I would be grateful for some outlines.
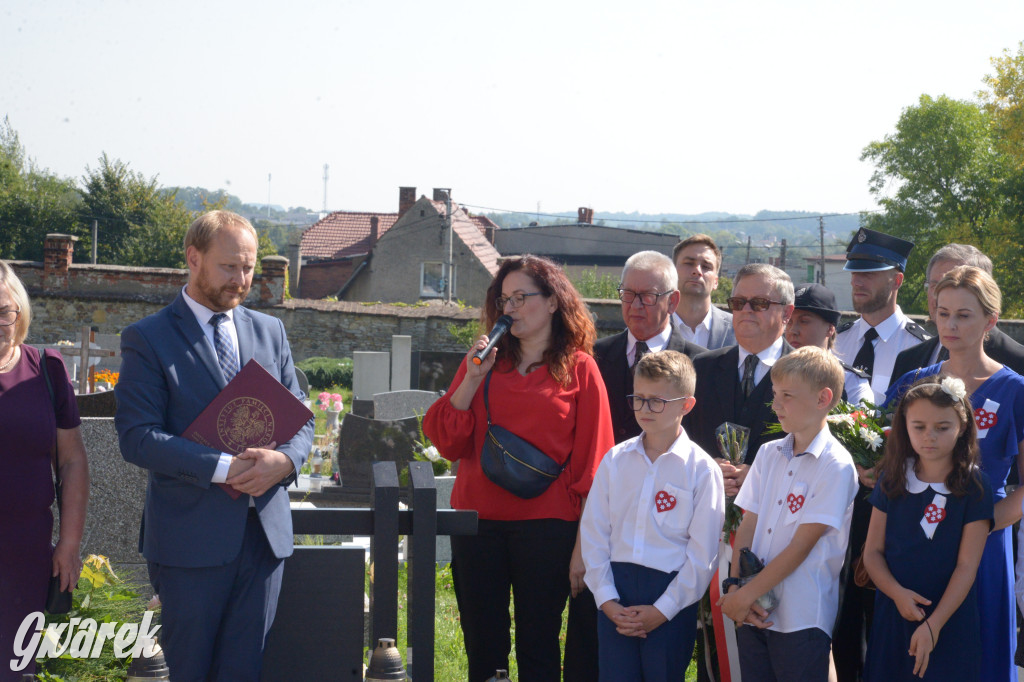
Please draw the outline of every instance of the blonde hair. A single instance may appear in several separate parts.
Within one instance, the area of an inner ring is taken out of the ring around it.
[[[967,290],[976,297],[985,316],[990,317],[998,317],[1001,312],[1001,291],[991,275],[980,268],[967,265],[960,265],[947,272],[935,286],[934,293],[936,297],[945,289],[960,288]]]
[[[801,379],[817,391],[828,387],[834,395],[828,409],[832,409],[840,401],[845,381],[845,371],[842,365],[832,352],[815,346],[804,346],[780,358],[771,369],[771,377],[773,381],[794,377]]]
[[[257,244],[259,240],[257,232],[248,220],[242,216],[226,210],[214,210],[204,214],[192,222],[187,231],[184,240],[184,246],[186,250],[193,245],[200,253],[205,253],[213,239],[220,230],[232,226],[237,226],[249,232]]]
[[[635,368],[635,376],[654,381],[663,380],[668,381],[683,394],[688,397],[693,395],[695,391],[696,373],[690,358],[680,352],[671,350],[651,352],[640,359]]]
[[[7,262],[0,260],[0,283],[6,286],[11,297],[18,306],[20,313],[15,324],[14,345],[21,345],[27,336],[32,316],[29,298],[22,282]]]

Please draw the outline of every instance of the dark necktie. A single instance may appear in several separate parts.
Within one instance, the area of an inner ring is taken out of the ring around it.
[[[947,348],[941,345],[939,351],[937,358],[937,362],[943,362],[949,359],[949,353]]]
[[[231,335],[221,325],[227,321],[227,315],[223,313],[217,313],[211,317],[209,322],[214,328],[214,344],[218,359],[218,363],[226,381],[230,382],[238,371],[238,360],[235,353],[235,348]],[[217,484],[235,500],[242,494],[237,489],[226,483]]]
[[[634,361],[631,367],[633,370],[641,359],[650,352],[648,345],[642,341],[637,341],[634,350]]]
[[[214,345],[217,353],[219,365],[226,381],[229,382],[239,372],[238,361],[233,340],[229,332],[220,325],[228,320],[226,313],[217,313],[211,317],[209,323],[214,326]]]
[[[878,337],[878,333],[875,328],[871,327],[864,335],[862,345],[854,360],[853,364],[854,368],[864,371],[870,376],[873,374],[873,367],[875,358],[873,342]]]
[[[755,373],[760,359],[755,354],[749,354],[744,361],[744,372],[741,385],[744,393],[744,397],[748,397],[753,392],[755,385]]]

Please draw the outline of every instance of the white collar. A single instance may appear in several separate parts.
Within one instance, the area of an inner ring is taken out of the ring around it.
[[[683,460],[693,449],[693,444],[685,430],[681,429],[681,433],[665,453],[659,455],[658,460],[667,455],[673,455]],[[631,449],[642,457],[649,464],[652,462],[647,458],[644,443],[646,434],[641,433],[638,437],[634,438],[631,444]]]
[[[771,368],[777,360],[781,357],[784,337],[780,336],[774,343],[756,354],[760,361]],[[738,344],[739,356],[739,360],[738,367],[742,368],[746,358],[751,353]]]
[[[915,474],[913,460],[908,460],[906,466],[906,476],[907,480],[906,487],[908,491],[913,494],[918,494],[924,492],[929,488],[942,495],[948,495],[951,493],[944,483],[929,483],[921,481]]]
[[[697,326],[691,330],[689,327],[678,314],[677,312],[673,312],[672,317],[672,321],[675,325],[689,330],[692,334],[696,334],[699,329],[702,328],[710,332],[713,303],[703,320],[699,322]]]
[[[897,305],[894,313],[883,321],[874,327],[880,340],[885,342],[901,328],[906,318],[903,314],[899,306]],[[871,326],[862,318],[859,318],[857,322],[859,326],[857,336],[858,339],[863,339],[864,335]]]
[[[650,351],[664,350],[667,346],[672,330],[671,320],[669,318],[668,323],[661,333],[650,338],[645,341]],[[627,354],[633,351],[637,342],[636,337],[627,329]]]

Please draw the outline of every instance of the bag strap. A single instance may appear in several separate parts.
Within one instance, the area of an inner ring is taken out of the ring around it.
[[[47,360],[46,351],[37,349],[40,357],[40,370],[45,382],[52,406],[53,406],[55,417],[57,408],[55,394],[47,366]],[[61,509],[62,487],[62,482],[60,472],[59,449],[55,441],[54,449],[55,457],[55,495],[59,513]]]
[[[491,370],[489,370],[486,376],[484,384],[484,391],[483,395],[487,420],[488,427],[492,426],[491,425],[491,418],[489,410],[489,406],[488,393],[489,385],[491,378]]]

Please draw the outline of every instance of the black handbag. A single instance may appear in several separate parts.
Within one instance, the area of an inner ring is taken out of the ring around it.
[[[48,587],[45,609],[48,614],[64,614],[70,612],[72,605],[72,591],[61,590],[61,580],[59,575],[50,577]],[[55,458],[55,497],[59,514],[62,513],[61,505],[62,499],[62,484],[60,473],[59,450],[55,444],[54,448]],[[48,372],[45,351],[40,351],[40,367],[42,375],[45,381],[50,398],[56,414],[56,403],[54,389]]]
[[[487,414],[488,428],[481,453],[481,467],[488,479],[522,499],[530,499],[539,496],[558,478],[568,465],[569,457],[562,466],[526,440],[500,426],[492,424],[489,410],[488,389],[492,373],[488,372],[484,386],[484,401]]]

